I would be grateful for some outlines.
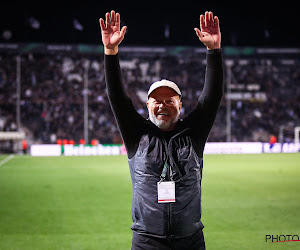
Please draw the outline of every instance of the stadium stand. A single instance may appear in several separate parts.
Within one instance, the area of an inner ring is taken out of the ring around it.
[[[77,144],[83,136],[83,67],[84,63],[89,62],[88,78],[89,82],[89,140],[98,139],[101,144],[122,142],[106,95],[102,53],[97,52],[83,53],[75,53],[71,51],[55,52],[44,51],[34,52],[23,52],[21,56],[21,119],[22,127],[35,143],[56,143],[57,139],[75,140]],[[288,132],[284,134],[283,142],[289,142],[293,140],[293,128],[300,124],[299,102],[300,98],[300,61],[296,53],[278,53],[270,53],[234,54],[224,53],[224,61],[232,60],[231,75],[231,135],[232,141],[255,141],[268,142],[271,134],[278,135],[281,126],[286,126]],[[205,75],[205,52],[193,53],[197,49],[189,48],[190,53],[180,53],[180,47],[168,53],[158,48],[140,51],[132,48],[121,52],[121,65],[125,86],[135,106],[140,114],[147,118],[145,93],[152,82],[164,78],[174,81],[181,87],[183,95],[183,104],[182,117],[189,113],[195,105],[203,87]],[[2,50],[0,56],[0,131],[16,131],[16,57],[19,53]],[[224,96],[214,127],[209,137],[209,141],[226,141],[226,96]],[[226,75],[224,79],[226,86]]]

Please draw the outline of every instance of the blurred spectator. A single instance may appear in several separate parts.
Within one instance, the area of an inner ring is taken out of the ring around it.
[[[35,140],[44,143],[64,143],[56,138],[63,138],[84,144],[80,139],[84,137],[83,104],[83,66],[86,61],[91,62],[88,74],[89,84],[89,136],[98,140],[103,144],[112,143],[123,143],[121,138],[106,95],[103,62],[103,57],[96,54],[73,54],[66,53],[22,54],[21,83],[21,124],[31,130]],[[286,59],[284,53],[280,57],[258,58],[254,57],[240,58],[233,58],[234,63],[232,67],[232,82],[241,88],[250,84],[256,84],[266,96],[266,101],[252,99],[244,100],[232,100],[231,112],[232,126],[232,141],[269,141],[269,134],[278,134],[280,125],[285,125],[292,128],[300,124],[299,104],[300,96],[300,60],[296,57]],[[205,54],[187,55],[169,55],[161,54],[150,55],[123,53],[120,57],[125,87],[139,113],[145,117],[149,116],[146,106],[146,92],[151,83],[160,79],[165,78],[177,83],[184,94],[182,100],[184,108],[181,113],[182,117],[187,115],[194,108],[201,93],[205,77]],[[16,130],[16,55],[8,54],[1,54],[0,59],[0,131],[11,131]],[[226,141],[226,99],[223,98],[215,123],[209,137],[208,141]],[[293,132],[285,134],[284,141],[293,141]]]
[[[26,140],[22,140],[22,148],[23,154],[27,154],[27,151],[28,145]]]
[[[274,145],[277,141],[277,140],[276,136],[272,135],[271,136],[269,142],[270,146],[270,149],[272,149]]]

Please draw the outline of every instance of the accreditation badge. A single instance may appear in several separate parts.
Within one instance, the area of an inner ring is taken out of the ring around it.
[[[173,181],[159,181],[161,182],[157,182],[158,199],[158,203],[166,203],[175,202],[175,182]]]

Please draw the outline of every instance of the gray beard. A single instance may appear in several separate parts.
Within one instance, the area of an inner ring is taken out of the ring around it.
[[[179,117],[180,114],[178,114],[175,118],[171,119],[168,121],[160,120],[155,117],[153,113],[149,111],[148,114],[149,112],[149,117],[150,121],[160,129],[165,130],[169,128],[178,121]]]

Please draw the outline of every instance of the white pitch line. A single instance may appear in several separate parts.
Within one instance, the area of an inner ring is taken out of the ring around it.
[[[0,163],[0,167],[6,163],[10,160],[14,158],[14,154],[10,154],[10,155],[3,159]]]

